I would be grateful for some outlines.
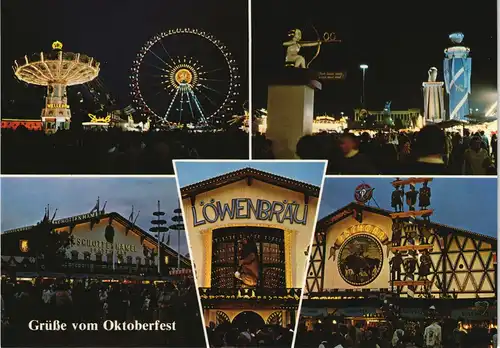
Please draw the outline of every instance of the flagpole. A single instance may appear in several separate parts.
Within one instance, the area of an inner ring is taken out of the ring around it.
[[[114,240],[113,242],[113,246],[112,251],[113,249],[112,259],[113,271],[115,271],[115,247]]]
[[[161,244],[160,235],[168,230],[168,228],[164,226],[166,222],[163,217],[165,214],[164,212],[160,211],[161,207],[161,203],[159,199],[157,202],[157,211],[153,212],[153,216],[157,217],[151,220],[151,224],[154,226],[149,229],[152,236],[156,236],[157,240],[157,272],[160,277],[162,268],[161,265],[162,261],[161,256]],[[162,237],[163,239],[163,234]]]
[[[177,261],[177,268],[180,269],[180,229],[178,229],[178,246],[177,253],[178,251],[177,259],[178,263]],[[180,211],[180,202],[178,202],[178,207]]]
[[[158,248],[158,274],[161,275],[160,272],[160,241],[159,237],[160,233],[158,230],[157,234]],[[158,200],[158,212],[160,212],[160,200]],[[159,222],[160,218],[160,215],[158,215],[157,219]],[[160,226],[158,223],[158,227]]]

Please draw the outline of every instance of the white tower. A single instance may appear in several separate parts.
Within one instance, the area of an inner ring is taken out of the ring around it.
[[[424,104],[424,120],[429,121],[435,123],[443,121],[445,117],[444,100],[444,92],[443,88],[444,82],[437,82],[437,77],[438,71],[436,67],[431,67],[428,72],[429,77],[427,82],[423,82]]]

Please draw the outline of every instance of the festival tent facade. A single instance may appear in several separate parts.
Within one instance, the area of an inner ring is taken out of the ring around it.
[[[427,222],[426,227],[433,232],[427,239],[424,245],[417,245],[403,234],[396,247],[393,223],[394,212],[356,202],[352,202],[318,221],[313,243],[311,259],[307,275],[301,318],[310,324],[315,321],[306,319],[330,316],[372,322],[385,319],[380,304],[388,301],[401,307],[401,318],[425,319],[425,307],[434,306],[448,317],[493,322],[496,317],[497,239],[489,236],[435,222]],[[396,250],[411,250],[421,248],[416,257],[418,266],[415,274],[406,272],[408,265],[404,260],[396,280],[391,266]],[[361,254],[369,267],[356,266],[358,245],[363,245]],[[429,270],[422,275],[422,255],[427,252],[430,257]],[[411,223],[417,224],[423,220],[417,219]]]
[[[390,290],[390,268],[389,261],[392,254],[390,242],[392,238],[392,212],[382,209],[353,202],[318,221],[312,252],[312,258],[308,273],[305,296],[313,298],[324,292],[336,293],[340,294],[348,290],[356,292],[377,291],[386,292]],[[431,222],[431,226],[438,232],[429,238],[428,243],[433,245],[431,255],[433,275],[429,275],[428,279],[432,282],[431,294],[438,297],[444,294],[456,294],[457,298],[492,298],[496,296],[496,254],[497,242],[496,238],[442,224]],[[371,278],[358,284],[343,273],[339,266],[342,261],[341,257],[333,258],[333,252],[341,250],[358,239],[368,235],[380,259],[380,265]],[[402,291],[401,297],[409,297],[407,291]],[[419,289],[414,295],[419,295],[423,289]]]
[[[180,267],[190,273],[191,267],[190,260],[181,255],[164,243],[160,243],[160,253],[158,257],[158,240],[132,222],[115,212],[94,211],[89,213],[51,221],[47,215],[39,224],[6,231],[1,234],[2,244],[2,274],[20,278],[51,277],[117,279],[155,280],[162,279],[172,270],[177,269],[177,258],[180,257]]]
[[[307,251],[312,236],[320,188],[313,185],[250,168],[246,168],[181,188],[182,202],[184,209],[185,223],[191,248],[191,257],[203,307],[206,325],[210,322],[218,324],[229,322],[237,326],[276,324],[284,326],[294,324],[307,264]]]

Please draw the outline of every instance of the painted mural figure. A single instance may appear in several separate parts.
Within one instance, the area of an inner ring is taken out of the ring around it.
[[[239,268],[237,272],[236,271],[234,276],[242,282],[244,287],[255,287],[257,284],[259,276],[259,269],[258,252],[256,243],[247,239],[243,239],[241,257],[239,261]]]
[[[420,244],[427,244],[432,233],[431,229],[428,225],[424,224],[419,228],[419,232]]]
[[[413,231],[407,231],[406,234],[406,241],[407,245],[415,245],[415,232]]]
[[[431,189],[428,186],[427,182],[424,182],[422,188],[420,188],[419,193],[418,199],[419,201],[419,207],[423,210],[427,209],[428,206],[430,206]]]
[[[405,267],[406,276],[411,278],[412,280],[415,273],[417,266],[417,262],[415,252],[414,250],[410,250],[409,255],[404,261]]]
[[[420,258],[419,276],[426,277],[430,274],[431,269],[432,261],[429,253],[428,250],[424,250]]]
[[[402,254],[398,251],[397,250],[393,257],[389,262],[390,268],[391,266],[392,279],[397,281],[401,280],[401,267],[403,264],[403,259]]]
[[[406,202],[409,208],[409,211],[415,211],[415,204],[416,206],[418,192],[416,190],[414,185],[410,184],[410,191],[406,192]]]
[[[395,218],[392,225],[392,246],[399,246],[401,245],[402,229],[402,224],[398,218]]]
[[[399,187],[401,186],[397,185],[392,193],[391,198],[391,205],[394,209],[395,212],[402,212],[403,210],[403,203],[404,191]]]
[[[348,241],[342,249],[339,256],[339,268],[341,275],[345,280],[354,285],[364,285],[374,280],[380,271],[382,259],[382,251],[373,237],[362,235]]]

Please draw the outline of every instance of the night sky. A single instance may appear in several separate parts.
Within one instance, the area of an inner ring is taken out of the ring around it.
[[[152,226],[150,222],[154,217],[152,213],[157,210],[157,201],[160,200],[161,210],[165,212],[167,221],[173,216],[173,210],[177,208],[179,204],[175,179],[171,178],[79,178],[75,177],[23,178],[8,177],[2,178],[1,187],[1,230],[3,231],[35,224],[42,220],[45,206],[50,203],[51,211],[51,218],[55,209],[58,209],[56,219],[88,213],[95,206],[98,195],[100,197],[101,209],[105,201],[107,201],[105,212],[117,212],[127,219],[130,215],[133,204],[135,213],[140,212],[136,224],[147,232]],[[185,255],[188,251],[185,236],[181,230],[181,253]],[[172,231],[170,246],[177,250],[177,231]]]
[[[436,178],[428,185],[431,189],[431,208],[435,210],[430,221],[444,224],[482,234],[497,237],[497,178]],[[391,194],[393,190],[391,183],[395,178],[326,178],[323,190],[319,214],[320,219],[330,214],[354,201],[354,192],[357,185],[365,183],[375,189],[373,196],[380,208],[392,211],[391,204]],[[376,207],[373,201],[369,204]]]
[[[363,63],[369,66],[366,72],[366,96],[367,108],[371,110],[382,110],[385,102],[392,99],[392,110],[423,109],[422,82],[427,80],[427,71],[432,65],[439,69],[438,80],[443,81],[442,68],[445,48],[451,46],[447,35],[455,31],[462,31],[465,36],[463,44],[471,48],[472,66],[472,84],[471,107],[483,110],[496,99],[497,73],[497,16],[496,1],[467,1],[463,0],[445,1],[422,0],[418,1],[363,1],[274,0],[272,1],[252,1],[253,39],[252,51],[253,59],[253,94],[254,108],[265,108],[267,103],[267,84],[274,71],[284,65],[286,50],[282,45],[291,29],[298,28],[302,30],[303,40],[316,40],[315,26],[321,36],[326,32],[336,32],[341,44],[323,44],[319,55],[309,68],[318,71],[347,71],[346,81],[325,81],[322,91],[316,92],[315,113],[326,112],[330,114],[343,112],[352,116],[352,108],[359,107],[362,90],[362,75],[359,65]],[[316,52],[316,47],[300,49],[308,62]]]
[[[118,100],[119,106],[123,107],[131,103],[129,84],[130,69],[137,53],[146,42],[156,34],[170,29],[191,27],[208,31],[226,45],[238,63],[242,77],[240,93],[241,97],[237,102],[235,109],[239,109],[248,98],[247,60],[248,54],[248,14],[246,1],[218,0],[207,1],[193,0],[172,1],[152,0],[88,0],[84,1],[44,0],[28,1],[6,0],[1,3],[2,17],[2,116],[15,117],[19,118],[29,114],[39,115],[43,104],[44,88],[26,85],[16,80],[12,71],[13,61],[35,52],[50,51],[52,42],[59,39],[64,45],[63,51],[84,53],[98,60],[101,64],[100,78],[109,92]],[[16,99],[16,106],[6,109],[6,101]],[[210,57],[196,57],[201,61]],[[71,97],[72,89],[67,93]]]
[[[175,161],[176,173],[180,187],[186,186],[221,175],[248,167],[285,177],[304,182],[317,186],[321,186],[324,174],[326,161],[303,161],[287,162],[265,161],[241,161],[221,162],[217,161],[211,162],[191,162]]]

